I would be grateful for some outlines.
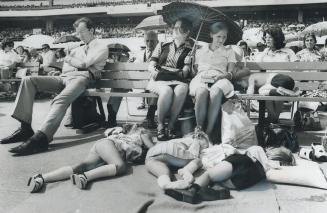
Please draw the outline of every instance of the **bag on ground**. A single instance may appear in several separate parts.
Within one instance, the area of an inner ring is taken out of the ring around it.
[[[276,124],[270,124],[269,126],[265,127],[264,132],[264,145],[267,147],[278,147],[283,146],[294,152],[298,151],[299,147],[299,146],[295,132],[291,130],[289,130]]]
[[[255,126],[254,126],[244,110],[243,110],[240,102],[233,100],[229,100],[223,104],[222,109],[221,133],[222,143],[226,143],[231,145],[236,148],[247,148],[254,145],[258,144],[255,130]]]
[[[318,112],[310,109],[308,108],[299,108],[296,112],[293,119],[295,125],[298,130],[308,131],[317,131],[322,129]]]
[[[92,123],[99,123],[99,124],[103,122],[103,118],[102,117],[97,111],[97,104],[96,97],[80,96],[72,103],[72,120],[73,128],[76,129],[80,129],[87,125],[91,124]]]

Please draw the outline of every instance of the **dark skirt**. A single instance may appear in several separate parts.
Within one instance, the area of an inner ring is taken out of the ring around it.
[[[236,154],[226,157],[225,161],[230,162],[232,165],[233,169],[231,178],[230,178],[233,184],[236,188],[236,189],[241,190],[249,187],[254,185],[259,182],[263,179],[265,178],[265,172],[263,167],[260,163],[259,161],[254,162],[251,158],[246,155]]]

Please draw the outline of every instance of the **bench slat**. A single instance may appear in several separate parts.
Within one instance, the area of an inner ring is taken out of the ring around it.
[[[104,91],[103,93],[101,90],[101,92],[94,90],[86,90],[85,93],[85,95],[90,96],[99,96],[103,98],[107,98],[111,96],[112,97],[157,97],[157,95],[153,93],[140,93],[130,92],[126,93],[116,92],[108,92]]]
[[[248,100],[258,100],[275,101],[297,101],[314,102],[326,102],[327,100],[327,98],[313,97],[298,97],[280,96],[270,96],[256,95],[252,95],[240,94],[237,96],[241,99]]]
[[[247,62],[246,65],[250,70],[326,70],[327,68],[327,62]],[[244,62],[238,62],[237,64],[241,66],[244,66]]]
[[[326,81],[327,79],[327,73],[325,72],[317,72],[312,71],[308,72],[284,72],[282,73],[291,77],[295,80],[301,80],[316,81],[314,80],[321,81]]]
[[[97,82],[97,88],[118,88],[135,89],[144,89],[146,88],[148,84],[148,80],[138,80],[134,81],[128,80],[99,80],[101,81]]]
[[[104,66],[104,70],[116,71],[129,70],[136,71],[140,70],[141,71],[148,70],[148,63],[107,63],[105,67]]]
[[[321,89],[325,89],[326,91],[327,87],[325,86],[320,84],[320,82],[297,82],[299,81],[295,82],[295,86],[299,88],[301,90],[306,91],[315,90],[319,88],[317,87],[321,87]]]
[[[109,71],[111,72],[107,72],[103,73],[102,78],[103,79],[119,79],[136,80],[147,80],[150,78],[150,74],[149,72],[131,71],[119,71],[121,72],[113,71]]]

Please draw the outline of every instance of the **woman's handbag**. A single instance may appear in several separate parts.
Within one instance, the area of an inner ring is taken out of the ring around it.
[[[155,76],[155,81],[179,81],[183,82],[185,79],[182,78],[180,74],[182,71],[182,70],[174,72],[172,71],[167,70],[157,65],[156,68],[159,72],[158,71],[156,78]]]

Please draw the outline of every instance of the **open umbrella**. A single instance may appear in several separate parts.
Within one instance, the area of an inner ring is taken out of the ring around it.
[[[301,33],[301,35],[304,35],[309,33],[313,33],[317,36],[322,36],[327,35],[327,22],[320,22],[313,24],[305,28]]]
[[[168,26],[167,23],[165,23],[162,16],[160,15],[154,15],[156,16],[151,16],[146,18],[135,27],[135,30],[153,30],[166,28]]]
[[[79,42],[80,40],[79,38],[73,35],[66,35],[62,36],[54,41],[53,44],[65,43],[72,42]]]
[[[193,23],[193,31],[190,36],[197,41],[211,42],[209,26],[213,23],[220,21],[225,22],[229,29],[228,37],[225,44],[235,44],[242,39],[242,31],[240,27],[232,20],[223,13],[218,10],[202,5],[195,3],[175,2],[170,3],[170,4],[163,6],[162,10],[157,13],[162,15],[165,22],[170,25],[175,24],[176,20],[183,17],[187,19]]]
[[[130,52],[130,49],[125,45],[118,43],[113,43],[108,45],[109,52]]]
[[[43,44],[47,44],[51,46],[53,44],[54,40],[54,38],[50,36],[46,35],[39,34],[37,35],[32,35],[23,40],[20,45],[31,48],[39,49],[43,47],[42,46]]]

